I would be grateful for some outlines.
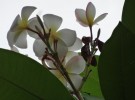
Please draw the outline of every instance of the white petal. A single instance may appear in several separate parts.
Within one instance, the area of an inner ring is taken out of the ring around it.
[[[92,25],[95,17],[96,11],[95,6],[90,2],[89,2],[86,8],[86,16],[88,20],[90,26],[91,25]]]
[[[15,39],[15,32],[13,32],[9,31],[7,35],[7,38],[9,46],[12,47],[13,46],[15,42],[14,37]]]
[[[67,82],[60,72],[57,70],[51,70],[51,71],[63,84],[63,85],[67,87]]]
[[[72,30],[68,29],[63,29],[59,31],[58,30],[57,36],[63,41],[64,41],[67,46],[71,46],[75,43],[76,39],[76,32]]]
[[[35,17],[31,19],[30,19],[28,23],[28,27],[33,30],[36,31],[37,31],[35,28],[36,25],[41,31],[42,32],[43,32],[41,27],[36,17]],[[28,34],[32,37],[34,38],[38,38],[40,37],[36,34],[38,33],[33,32],[28,30]]]
[[[99,16],[94,20],[94,24],[95,24],[104,19],[108,13],[105,13]]]
[[[60,59],[61,60],[66,56],[68,49],[66,45],[63,41],[59,39],[57,45],[57,52]]]
[[[66,88],[67,86],[67,81],[66,80],[62,75],[59,79],[63,84]]]
[[[76,89],[80,89],[79,88],[82,82],[82,77],[80,75],[74,74],[69,74],[69,76],[74,85]],[[68,82],[67,87],[72,91],[73,90],[69,83]]]
[[[11,50],[15,52],[19,53],[19,50],[14,46],[10,48],[12,49]]]
[[[27,32],[26,31],[22,31],[18,36],[16,40],[15,45],[20,48],[27,48]]]
[[[66,63],[73,57],[78,55],[78,53],[72,51],[68,51],[66,56],[65,59],[65,63]]]
[[[37,57],[41,57],[45,54],[45,50],[46,46],[42,40],[41,39],[37,39],[34,41],[33,48],[34,52]]]
[[[10,31],[12,32],[16,32],[18,30],[19,24],[21,21],[20,15],[17,15],[13,22],[13,24],[11,26]]]
[[[78,38],[76,38],[76,40],[74,44],[72,46],[68,47],[68,50],[71,51],[75,51],[81,49],[82,45],[82,41]]]
[[[86,11],[82,9],[77,9],[76,8],[75,13],[77,20],[82,26],[87,27],[88,26],[88,22],[86,16]]]
[[[43,16],[43,18],[45,25],[49,31],[49,29],[51,29],[51,33],[55,33],[58,29],[60,26],[62,22],[62,18],[58,16],[51,14],[47,14]]]
[[[58,79],[63,75],[58,71],[60,70],[50,70],[52,74],[53,73]]]
[[[45,62],[49,68],[56,68],[52,61],[50,60],[45,60]]]
[[[84,71],[86,64],[83,58],[81,57],[83,56],[75,56],[71,58],[67,63],[65,67],[68,73],[80,74],[80,73]]]
[[[22,8],[21,14],[22,20],[28,20],[28,19],[33,12],[36,8],[37,7],[30,6],[26,6]]]

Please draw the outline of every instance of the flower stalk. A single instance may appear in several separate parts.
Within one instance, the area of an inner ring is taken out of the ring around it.
[[[59,70],[59,71],[69,83],[71,86],[73,90],[73,92],[76,96],[78,99],[79,100],[83,100],[82,96],[81,96],[79,91],[76,89],[69,76],[67,72],[61,62],[58,56],[57,52],[52,50],[48,41],[47,42],[45,38],[44,40],[44,36],[40,33],[30,28],[27,28],[27,30],[31,31],[37,34],[38,34],[38,35],[42,40],[45,44],[46,46],[47,44],[47,48],[52,52],[50,53],[54,56],[52,56],[56,63],[55,66],[56,64],[56,69],[47,68],[47,69],[52,70],[57,70],[55,69]],[[47,65],[43,62],[45,61],[42,61],[43,65],[45,65],[45,66]]]

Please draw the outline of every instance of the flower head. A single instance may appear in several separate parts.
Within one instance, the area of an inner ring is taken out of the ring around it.
[[[57,41],[57,39],[61,39],[68,47],[73,45],[76,39],[76,32],[72,30],[65,28],[67,29],[58,30],[61,25],[62,21],[62,18],[58,16],[51,14],[47,14],[43,16],[44,23],[47,29],[50,30],[51,30],[50,33],[50,42],[51,42],[56,39]]]
[[[85,62],[83,58],[76,53],[74,52],[68,52],[65,58],[65,62],[63,62],[63,65],[66,70],[68,74],[76,89],[79,89],[80,86],[82,81],[82,76],[81,78],[80,73],[82,73],[84,71],[85,67]],[[65,85],[68,89],[73,90],[69,83],[68,83],[61,73],[57,70],[51,70],[52,73]],[[47,61],[47,65],[51,68],[56,68],[51,61]]]
[[[76,9],[75,12],[76,17],[78,22],[82,25],[86,27],[88,26],[92,27],[92,26],[100,21],[106,17],[107,13],[102,14],[95,19],[96,11],[95,6],[90,2],[89,2],[86,8],[86,11],[82,9]]]
[[[8,42],[11,48],[14,46],[12,45],[15,45],[20,48],[26,48],[27,46],[27,42],[26,38],[27,34],[26,29],[28,25],[28,20],[30,16],[32,13],[36,8],[32,6],[26,6],[24,7],[23,7],[21,12],[21,16],[19,15],[17,15],[9,31],[8,32],[7,36]]]
[[[44,26],[46,27],[46,31],[50,30],[49,37],[49,43],[52,49],[54,50],[55,41],[57,41],[57,49],[56,47],[58,54],[59,58],[61,58],[65,56],[68,50],[68,47],[72,46],[75,43],[76,39],[76,32],[73,30],[68,29],[64,29],[58,30],[58,29],[60,26],[62,22],[62,18],[58,16],[51,14],[47,14],[43,16]],[[44,55],[46,46],[41,39],[37,38],[34,43],[33,47],[34,53],[35,51],[36,56],[41,57]]]

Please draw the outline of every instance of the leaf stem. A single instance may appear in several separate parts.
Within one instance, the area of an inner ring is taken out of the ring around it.
[[[89,26],[90,30],[90,38],[91,36],[90,41],[92,47],[93,40],[93,37],[92,26]]]
[[[89,61],[90,63],[86,65],[85,72],[85,74],[82,80],[82,82],[79,88],[79,91],[81,89],[88,78],[90,74],[90,73],[92,70],[87,67],[89,67],[93,57],[95,55],[96,51],[96,49],[95,49],[97,44],[95,43],[93,43],[93,35],[92,26],[89,26],[90,30],[90,54],[91,54],[89,58]],[[88,62],[88,61],[87,60],[87,62]]]

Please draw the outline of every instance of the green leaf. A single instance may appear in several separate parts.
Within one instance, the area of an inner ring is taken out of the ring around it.
[[[85,83],[82,89],[83,92],[90,93],[90,95],[101,97],[102,97],[102,95],[100,87],[98,74],[97,69],[98,66],[95,67],[91,66],[90,66],[92,70],[92,72],[91,72],[89,77]],[[100,56],[96,56],[97,62],[99,57]]]
[[[102,92],[104,96],[105,100],[133,100],[135,92],[135,54],[134,55],[135,49],[135,34],[134,34],[131,32],[120,22],[113,32],[113,33],[111,37],[105,44],[102,52],[100,57],[99,58],[99,64],[98,68],[99,76],[101,87]]]
[[[27,57],[23,55],[10,51],[2,49],[0,49],[0,100],[73,100],[73,99],[70,94],[58,79],[49,72],[48,70],[38,63],[30,58]]]
[[[127,28],[130,29],[135,35],[135,26],[134,28],[135,24],[135,15],[134,11],[135,7],[135,0],[125,0],[125,3],[123,8],[122,21]]]

